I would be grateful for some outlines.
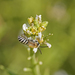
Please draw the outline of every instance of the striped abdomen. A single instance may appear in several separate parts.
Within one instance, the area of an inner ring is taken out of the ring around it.
[[[18,36],[18,40],[22,43],[24,44],[28,44],[28,39],[26,39],[20,36]]]

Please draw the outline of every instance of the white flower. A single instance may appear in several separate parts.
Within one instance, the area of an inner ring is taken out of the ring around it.
[[[32,71],[31,68],[25,68],[22,70],[27,72],[28,71]]]
[[[32,32],[28,30],[27,31],[28,34],[32,34]]]
[[[27,24],[23,24],[22,28],[23,28],[24,31],[27,31],[25,30],[29,28],[25,25]]]
[[[33,50],[35,54],[37,52],[37,48],[35,48]]]
[[[30,51],[30,48],[26,49],[29,51]]]
[[[45,28],[43,25],[42,28]]]
[[[28,37],[28,39],[32,39],[32,37]]]
[[[45,44],[50,48],[51,48],[51,44],[47,43]]]
[[[39,21],[41,22],[41,15],[37,16],[39,17]]]
[[[36,19],[38,19],[38,15],[36,15]]]
[[[27,68],[24,68],[23,71],[27,71]]]
[[[29,60],[32,58],[30,57],[26,58]]]
[[[27,29],[27,33],[30,33],[29,29],[28,31]]]
[[[43,64],[42,61],[39,61],[39,64],[42,65]]]
[[[36,19],[38,19],[38,17],[41,22],[41,15],[36,15]]]
[[[41,31],[39,34],[38,32],[38,36],[41,40],[42,35]]]

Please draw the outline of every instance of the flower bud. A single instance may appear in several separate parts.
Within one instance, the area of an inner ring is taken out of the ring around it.
[[[42,26],[46,27],[48,23],[48,21],[45,21],[41,23],[41,27]]]
[[[32,17],[28,18],[28,20],[29,24],[33,23],[34,19],[35,18]]]

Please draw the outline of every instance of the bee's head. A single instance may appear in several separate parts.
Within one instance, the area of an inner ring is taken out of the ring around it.
[[[38,47],[40,46],[40,44],[36,39],[35,42],[36,42]]]

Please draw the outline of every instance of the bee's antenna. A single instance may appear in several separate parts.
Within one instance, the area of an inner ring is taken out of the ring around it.
[[[40,48],[38,48],[41,54],[43,53],[41,51]]]

